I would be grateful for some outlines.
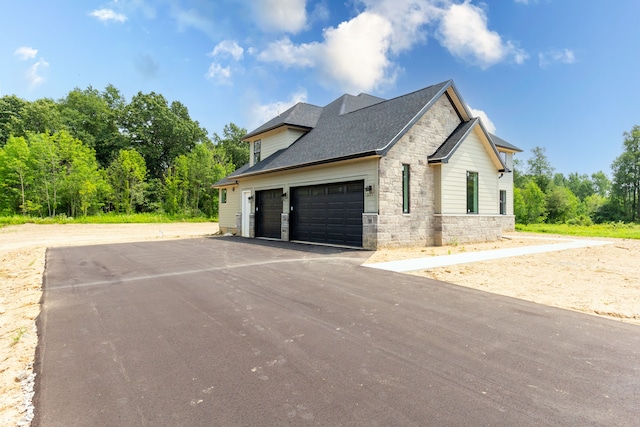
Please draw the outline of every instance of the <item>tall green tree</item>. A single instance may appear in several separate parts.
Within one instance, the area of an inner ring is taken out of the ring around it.
[[[546,220],[547,216],[545,193],[540,189],[534,180],[530,180],[525,186],[523,190],[522,188],[521,194],[524,201],[524,211],[525,215],[522,219],[523,224],[538,223],[542,223]]]
[[[592,195],[596,192],[594,183],[591,179],[588,174],[579,174],[576,172],[570,173],[566,183],[567,188],[571,190],[574,195],[578,197],[583,202],[587,197]]]
[[[624,133],[624,151],[619,157],[615,159],[612,165],[613,179],[612,190],[613,196],[619,199],[623,210],[628,220],[633,221],[638,221],[640,217],[640,126],[634,126],[631,131]]]
[[[102,93],[90,86],[86,90],[75,89],[68,93],[66,97],[59,101],[61,120],[72,136],[83,141],[88,146],[95,150],[98,163],[103,167],[107,167],[112,159],[117,155],[119,149],[123,148],[125,141],[119,130],[118,121],[121,113],[119,100],[114,99],[119,93],[113,93],[109,87]]]
[[[539,188],[544,192],[552,181],[554,168],[552,166],[546,155],[546,149],[542,147],[537,146],[532,149],[532,157],[528,159],[527,163],[528,165],[528,173],[536,183]]]
[[[14,128],[17,123],[21,121],[21,115],[23,109],[28,102],[14,95],[7,95],[0,98],[0,147],[4,146],[8,139],[14,132]]]
[[[200,127],[198,122],[190,119],[186,106],[175,100],[170,106],[163,96],[154,92],[147,94],[139,92],[125,108],[121,123],[129,146],[139,152],[145,160],[151,178],[161,178],[172,165],[174,159],[183,154],[187,154],[197,144],[208,140],[206,130]]]
[[[147,177],[147,168],[143,157],[135,150],[126,150],[122,149],[106,171],[112,188],[114,205],[116,212],[123,212],[129,214],[135,212],[136,205],[141,205],[144,200],[145,181]]]
[[[4,210],[8,208],[11,212],[18,206],[23,215],[27,215],[27,202],[26,193],[32,178],[29,165],[30,159],[30,150],[26,140],[22,137],[10,137],[4,148],[0,148],[0,182],[4,200],[0,203],[5,205]]]
[[[216,145],[222,148],[223,151],[234,166],[234,170],[243,166],[249,163],[249,143],[241,140],[247,132],[247,130],[229,122],[224,128],[221,136],[215,133],[213,138]]]
[[[547,221],[553,223],[563,223],[577,215],[579,203],[578,199],[569,188],[561,186],[551,186],[545,196],[547,217]]]
[[[52,135],[57,132],[66,129],[61,117],[57,103],[53,100],[48,98],[44,98],[31,102],[26,102],[20,111],[19,116],[14,116],[11,121],[10,129],[10,133],[15,136],[22,136],[26,137],[28,133],[38,134],[45,133]]]

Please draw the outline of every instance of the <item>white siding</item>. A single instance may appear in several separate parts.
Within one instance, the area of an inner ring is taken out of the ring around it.
[[[506,215],[513,215],[513,172],[504,173],[504,174],[499,180],[499,190],[506,190],[507,204],[507,208]],[[501,156],[506,157],[506,164],[508,169],[512,171],[513,169],[513,153],[509,152],[501,152]]]
[[[296,140],[306,132],[304,131],[292,129],[287,129],[280,132],[267,136],[262,139],[262,148],[261,159],[264,159],[281,149],[286,148],[292,144]]]
[[[447,164],[442,164],[442,214],[467,214],[466,181],[466,171],[478,172],[478,201],[479,205],[478,214],[483,215],[494,215],[499,214],[499,198],[498,171],[488,152],[478,136],[477,126],[458,147]]]
[[[241,192],[237,185],[225,187],[227,191],[227,203],[219,203],[219,226],[222,228],[236,228],[236,214],[241,212]],[[222,189],[219,190],[221,194]]]
[[[298,129],[293,129],[282,127],[276,129],[254,137],[250,142],[250,148],[251,158],[250,163],[253,167],[253,159],[254,141],[261,140],[261,160],[265,159],[279,150],[288,147],[307,131],[305,131]]]

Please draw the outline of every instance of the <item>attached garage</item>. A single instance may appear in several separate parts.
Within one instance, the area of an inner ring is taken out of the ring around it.
[[[276,189],[260,191],[256,191],[255,214],[255,229],[256,237],[263,237],[281,239],[281,215],[283,212],[283,199],[282,201],[283,189]]]
[[[291,240],[358,247],[362,247],[362,214],[364,210],[364,181],[353,181],[349,182],[291,188],[291,210],[290,214]]]

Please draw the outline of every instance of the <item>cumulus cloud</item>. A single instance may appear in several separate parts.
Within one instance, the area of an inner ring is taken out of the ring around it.
[[[323,70],[323,74],[338,82],[343,88],[356,92],[371,90],[382,84],[395,82],[395,69],[388,57],[391,42],[390,38],[393,31],[390,22],[379,15],[368,12],[364,12],[348,22],[343,22],[336,28],[329,28],[325,33],[324,54],[321,58],[321,66]]]
[[[235,40],[224,40],[216,45],[212,51],[208,55],[212,57],[230,57],[237,61],[243,58],[244,50]]]
[[[102,22],[117,22],[122,23],[126,21],[127,17],[123,14],[117,13],[111,9],[104,8],[102,9],[97,9],[91,12],[90,11],[90,15],[96,18]]]
[[[391,82],[395,79],[395,68],[387,56],[390,46],[391,25],[385,18],[370,12],[364,12],[351,20],[341,23],[337,28],[331,27],[323,32],[324,42],[315,42],[296,45],[287,37],[272,43],[258,55],[258,59],[265,62],[275,62],[287,67],[318,67],[323,78],[339,84],[344,90],[356,92],[371,90],[384,83]]]
[[[307,23],[306,0],[254,0],[252,3],[257,24],[264,30],[270,32],[284,32],[294,34],[299,32],[304,29]]]
[[[249,111],[250,117],[250,129],[254,129],[300,102],[307,102],[307,94],[306,90],[302,89],[291,94],[289,100],[282,101],[278,101],[271,103],[264,104],[256,103],[252,104]]]
[[[490,133],[495,134],[496,130],[496,126],[494,124],[489,118],[487,114],[482,110],[475,109],[467,105],[473,117],[479,117],[486,130]]]
[[[38,52],[38,50],[30,47],[22,46],[24,47],[19,47],[14,53],[14,55],[18,57],[19,59],[24,61],[35,58]]]
[[[485,69],[500,62],[511,58],[515,62],[521,65],[529,56],[512,41],[504,41],[498,33],[488,29],[488,19],[483,9],[472,4],[468,0],[463,3],[451,5],[445,13],[440,23],[438,31],[438,37],[442,45],[450,51],[454,56]]]
[[[232,74],[230,66],[225,67],[215,62],[210,65],[208,70],[205,76],[207,79],[212,80],[217,84],[224,85],[231,85],[231,78]]]
[[[45,78],[40,74],[43,72],[49,67],[49,63],[41,58],[35,63],[30,67],[26,70],[25,78],[29,83],[30,87],[33,88],[39,85],[44,82]]]
[[[544,68],[554,63],[573,64],[576,60],[575,55],[573,51],[565,48],[566,49],[555,50],[539,53],[538,58],[540,67]]]

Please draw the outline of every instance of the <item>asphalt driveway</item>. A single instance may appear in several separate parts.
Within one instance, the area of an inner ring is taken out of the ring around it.
[[[636,425],[640,416],[640,327],[548,307],[413,276],[360,267],[369,252],[234,238],[212,238],[52,249],[47,252],[42,313],[37,321],[40,339],[36,357],[35,426],[186,426],[325,425],[337,426],[492,425]]]

